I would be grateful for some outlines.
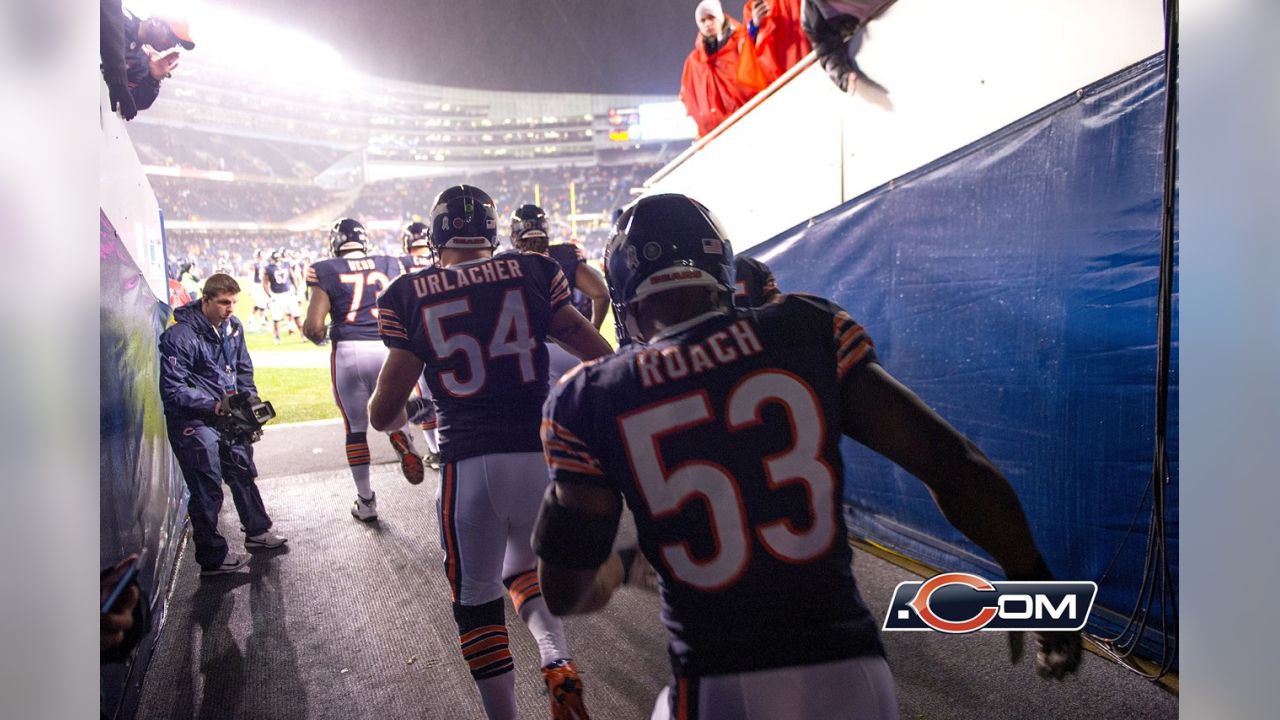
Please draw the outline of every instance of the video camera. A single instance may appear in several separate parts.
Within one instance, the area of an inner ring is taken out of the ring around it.
[[[277,415],[270,402],[261,400],[258,396],[247,391],[241,391],[223,398],[220,407],[223,413],[216,418],[216,428],[225,438],[234,443],[250,444],[258,441],[262,435],[262,426]]]

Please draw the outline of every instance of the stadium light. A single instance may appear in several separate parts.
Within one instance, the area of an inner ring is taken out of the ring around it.
[[[125,7],[139,17],[171,15],[184,18],[188,21],[197,50],[191,51],[198,64],[259,76],[265,74],[288,84],[310,84],[330,89],[343,90],[356,87],[355,76],[338,52],[331,47],[296,30],[279,26],[260,18],[243,15],[227,8],[194,0],[126,0]]]

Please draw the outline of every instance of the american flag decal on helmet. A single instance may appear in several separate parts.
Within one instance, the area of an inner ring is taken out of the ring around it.
[[[702,244],[704,253],[709,254],[722,255],[724,254],[722,241],[717,238],[702,238]]]

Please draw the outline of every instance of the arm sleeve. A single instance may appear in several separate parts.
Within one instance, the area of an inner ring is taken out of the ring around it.
[[[378,327],[379,335],[385,345],[391,348],[399,348],[410,352],[414,350],[407,334],[407,329],[404,325],[389,287],[387,291],[383,292],[377,300],[378,310]]]
[[[590,405],[591,399],[588,395],[583,366],[579,366],[554,386],[543,407],[542,436],[545,457],[551,481],[578,482],[614,489],[605,476],[603,465],[593,449],[594,436]]]
[[[857,374],[871,363],[878,362],[873,342],[863,326],[837,305],[831,303],[832,336],[836,362],[837,376],[843,395],[847,396]]]
[[[160,340],[161,363],[160,370],[160,386],[162,402],[168,412],[178,411],[193,414],[212,413],[219,399],[204,391],[190,386],[186,380],[192,375],[192,365],[189,349],[189,343],[185,342],[178,332],[171,331],[163,333]]]
[[[558,263],[555,264],[554,272],[551,274],[549,295],[552,314],[572,302],[572,294],[568,283],[562,271],[559,267]]]
[[[109,86],[119,85],[121,87],[127,87],[127,67],[125,59],[125,45],[123,23],[123,13],[120,0],[100,0],[100,51],[104,78]]]
[[[242,327],[239,332],[239,341],[237,345],[236,371],[237,377],[237,389],[241,391],[247,390],[256,396],[258,394],[254,378],[253,364],[248,352],[246,340]]]
[[[158,95],[160,87],[160,82],[151,76],[149,69],[144,57],[144,72],[138,80],[130,80],[129,87],[137,109],[142,110],[148,109],[154,102]]]
[[[837,26],[825,18],[812,0],[805,0],[801,15],[803,29],[815,51],[818,61],[831,79],[842,91],[847,91],[848,75],[853,69],[847,55],[846,36]],[[853,28],[857,27],[857,19],[850,16],[842,16],[853,22]]]

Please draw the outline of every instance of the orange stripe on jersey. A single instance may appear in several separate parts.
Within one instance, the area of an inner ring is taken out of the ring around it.
[[[838,378],[842,381],[847,374],[867,353],[870,349],[870,345],[864,344],[846,357],[838,363]]]
[[[542,431],[545,438],[549,431],[560,438],[571,443],[585,447],[587,445],[565,426],[552,419],[548,418],[543,420],[542,427]]]
[[[557,270],[552,279],[551,286],[551,302],[553,307],[569,301],[570,297],[570,292],[568,283],[562,271]]]
[[[548,465],[554,470],[562,470],[568,472],[597,477],[603,477],[604,473],[597,467],[562,458],[551,458]]]
[[[547,454],[560,455],[594,466],[599,466],[598,461],[590,454],[556,439],[549,438],[544,440],[544,449]]]

